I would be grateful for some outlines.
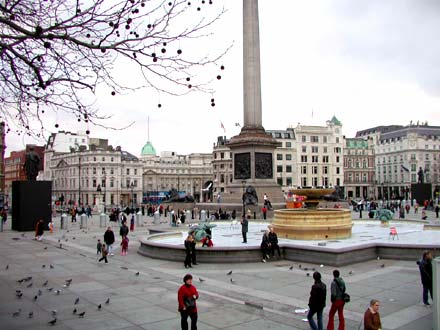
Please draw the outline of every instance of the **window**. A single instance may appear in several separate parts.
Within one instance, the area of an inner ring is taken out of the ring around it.
[[[287,177],[286,180],[286,184],[287,186],[291,186],[292,184],[292,177]]]
[[[328,148],[327,147],[323,147],[323,153],[328,153]]]
[[[224,155],[225,156],[224,152],[221,152],[220,154],[220,158],[223,159],[224,159]]]
[[[340,186],[340,178],[337,178],[336,181],[336,185],[339,186]]]
[[[292,159],[292,155],[290,154],[286,154],[286,160],[291,161]]]
[[[319,156],[312,156],[312,163],[318,163],[319,162],[318,157]]]
[[[302,177],[301,179],[302,187],[306,187],[307,185],[307,177]]]
[[[413,172],[417,171],[417,165],[415,164],[411,164],[411,171]]]
[[[318,153],[318,147],[316,146],[312,146],[312,153]]]
[[[283,185],[283,178],[277,178],[277,184],[281,186]]]
[[[340,141],[339,137],[336,137],[336,143],[339,143]]]
[[[114,157],[111,157],[111,162],[114,162]]]
[[[137,179],[134,179],[133,182],[133,186],[136,187],[137,187],[138,183],[137,185]]]
[[[340,174],[340,167],[336,167],[336,174]]]
[[[281,154],[277,154],[277,160],[283,160],[283,155]]]
[[[301,174],[307,174],[307,166],[301,166]]]
[[[411,182],[414,182],[412,183],[417,182],[416,175],[417,174],[411,174]]]
[[[112,168],[110,168],[110,174],[113,175],[114,173],[114,169]]]
[[[322,162],[325,163],[329,163],[329,156],[323,156],[322,158]]]
[[[339,163],[340,161],[340,156],[336,156],[336,163]]]
[[[126,170],[126,174],[129,175],[130,175],[130,170],[128,167]]]
[[[102,157],[102,161],[105,162],[105,157]]]
[[[97,158],[95,157],[93,157],[93,161],[95,161],[96,163]]]
[[[134,169],[134,175],[137,175],[137,169]]]
[[[312,180],[312,184],[314,187],[318,186],[318,178],[317,177],[313,177]]]
[[[102,188],[106,187],[106,181],[107,180],[103,179],[101,181],[101,186]]]
[[[328,137],[327,136],[323,136],[323,143],[327,143],[328,141]]]
[[[328,174],[328,166],[323,166],[323,174]]]
[[[220,182],[223,183],[225,182],[225,178],[224,174],[221,174],[220,177]]]
[[[97,173],[97,172],[96,168],[93,168],[92,172],[95,176]]]
[[[292,171],[292,166],[291,165],[287,165],[286,167],[286,171],[287,173],[291,173]]]
[[[97,186],[97,181],[98,180],[94,179],[92,181],[92,187],[96,188]]]
[[[282,173],[283,171],[283,166],[279,165],[277,167],[277,173]]]
[[[305,153],[307,152],[307,147],[306,146],[302,146],[302,152]]]
[[[311,143],[318,143],[319,141],[319,137],[317,136],[311,136]]]
[[[102,168],[102,175],[105,175],[106,173],[105,168]]]
[[[286,148],[291,148],[292,146],[291,142],[286,142]]]
[[[355,182],[358,183],[359,181],[359,173],[356,173],[355,176]]]
[[[110,181],[110,187],[113,188],[114,186],[114,181],[112,178]]]
[[[329,185],[328,181],[328,177],[323,177],[323,186],[327,187]]]
[[[366,183],[367,181],[367,175],[368,174],[364,173],[362,175],[362,182]]]
[[[130,179],[126,179],[126,187],[129,188],[130,188]]]
[[[341,148],[339,147],[335,147],[335,153],[341,153]]]
[[[307,142],[306,136],[304,134],[302,137],[302,142]]]
[[[429,154],[425,154],[425,160],[429,160],[430,159],[429,155],[430,156]]]
[[[302,155],[301,158],[301,162],[306,163],[307,163],[307,156],[306,155]]]
[[[312,174],[318,174],[318,166],[312,166]]]

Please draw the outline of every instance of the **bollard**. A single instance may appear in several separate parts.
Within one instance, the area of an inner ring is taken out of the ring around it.
[[[156,210],[154,213],[153,223],[156,224],[160,224],[160,215],[159,210]]]
[[[192,211],[187,210],[185,213],[185,217],[186,221],[188,221],[189,223],[190,219],[192,219],[191,212]]]
[[[86,214],[82,214],[80,217],[80,229],[87,229],[87,216]]]
[[[201,212],[200,220],[201,222],[205,222],[207,221],[206,218],[206,212],[207,211],[203,210]]]
[[[169,214],[170,222],[170,226],[172,227],[176,226],[175,225],[173,221],[174,216],[175,212],[173,211],[172,210]]]
[[[68,225],[67,214],[63,213],[61,216],[61,221],[60,228],[64,230],[68,229]]]
[[[102,228],[106,227],[107,217],[108,216],[104,213],[101,213],[100,216],[100,228]],[[82,221],[82,217],[81,215],[81,219]]]
[[[0,232],[3,232],[3,227],[4,223],[3,218],[0,217]]]
[[[139,227],[141,226],[141,222],[142,212],[138,212],[136,215],[136,226]]]

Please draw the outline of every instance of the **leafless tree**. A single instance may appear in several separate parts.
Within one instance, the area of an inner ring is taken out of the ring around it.
[[[30,131],[36,120],[44,127],[43,113],[47,111],[64,112],[75,115],[78,121],[84,121],[104,126],[109,114],[103,114],[93,106],[94,96],[98,85],[106,85],[114,96],[125,90],[148,86],[168,94],[181,95],[196,90],[203,90],[208,81],[197,81],[197,67],[211,66],[218,69],[218,61],[225,52],[213,55],[200,53],[195,60],[180,46],[181,41],[209,36],[210,26],[219,19],[224,12],[223,8],[213,6],[212,0],[183,1],[179,0],[0,0],[0,115],[8,122],[13,122],[24,130]],[[146,79],[143,86],[125,86],[112,74],[116,62],[128,60],[136,65]]]

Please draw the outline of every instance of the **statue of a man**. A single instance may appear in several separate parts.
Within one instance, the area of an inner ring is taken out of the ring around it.
[[[37,176],[40,169],[40,158],[38,154],[35,151],[33,147],[30,147],[28,152],[25,157],[25,162],[24,167],[26,174],[27,180],[30,181],[36,181]]]
[[[424,172],[422,168],[423,167],[419,167],[418,176],[418,183],[419,183],[423,184],[424,182]]]

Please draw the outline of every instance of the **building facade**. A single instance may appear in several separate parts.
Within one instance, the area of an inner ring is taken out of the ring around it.
[[[377,196],[376,191],[375,164],[375,151],[373,138],[369,138],[365,139],[361,138],[345,138],[344,155],[344,177],[345,197],[352,199],[376,199]]]
[[[290,127],[285,130],[267,130],[280,144],[275,150],[275,174],[277,182],[285,192],[295,187],[327,187],[337,185],[341,187],[344,185],[344,171],[343,156],[344,138],[341,130],[343,125],[334,116],[331,120],[327,121],[325,126],[309,126],[299,125],[295,128]],[[227,188],[232,176],[232,161],[228,144],[228,140],[224,137],[219,137],[213,148],[214,194],[221,192],[229,193]]]
[[[50,164],[50,171],[52,176],[53,186],[53,194],[55,199],[71,205],[99,205],[103,203],[108,207],[115,207],[113,206],[125,207],[138,206],[142,201],[142,164],[138,158],[118,148],[114,150],[109,149],[105,150],[92,148],[91,150],[77,151],[73,151],[69,153],[58,153],[52,156]]]
[[[188,194],[194,197],[196,201],[206,201],[212,198],[212,177],[213,175],[212,154],[196,153],[185,155],[180,155],[175,152],[169,151],[163,152],[158,156],[152,144],[148,141],[142,149],[141,155],[141,159],[143,174],[143,189],[145,200],[153,199],[156,197],[164,197],[170,190],[175,189],[182,195]]]
[[[357,133],[357,136],[365,138],[374,134],[376,137],[375,142],[376,181],[377,197],[386,199],[403,198],[407,199],[412,197],[410,195],[411,184],[418,182],[418,173],[421,168],[424,173],[424,182],[432,184],[433,192],[433,196],[440,191],[440,127],[423,124],[411,124],[407,126],[393,126],[381,127],[362,131]]]

